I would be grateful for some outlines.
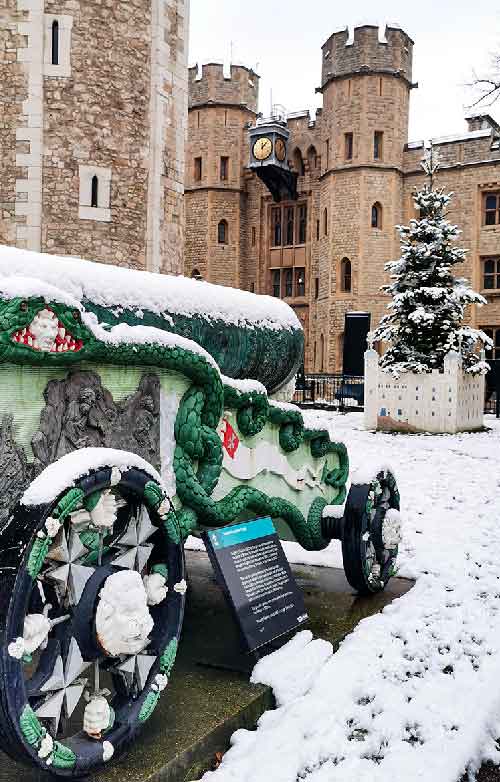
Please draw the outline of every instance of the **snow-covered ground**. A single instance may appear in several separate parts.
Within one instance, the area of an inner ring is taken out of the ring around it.
[[[376,616],[363,620],[333,657],[331,645],[304,630],[279,651],[258,662],[252,680],[273,685],[279,707],[262,715],[256,731],[237,731],[219,769],[203,776],[205,782],[381,782],[387,780],[457,782],[466,769],[472,771],[486,758],[500,763],[500,751],[494,740],[500,735],[500,422],[486,418],[491,431],[478,434],[423,436],[375,434],[363,431],[361,414],[334,417],[336,430],[348,443],[352,467],[363,466],[368,461],[393,464],[401,491],[404,541],[400,552],[400,574],[417,578],[415,587]],[[337,543],[323,553],[309,555],[288,544],[288,554],[294,561],[339,565],[341,558]]]

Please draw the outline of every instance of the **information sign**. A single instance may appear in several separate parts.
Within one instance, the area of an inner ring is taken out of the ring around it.
[[[218,579],[225,591],[234,611],[248,649],[252,651],[304,624],[308,617],[304,606],[303,595],[296,583],[285,555],[271,518],[262,518],[205,532],[203,536],[207,551]]]

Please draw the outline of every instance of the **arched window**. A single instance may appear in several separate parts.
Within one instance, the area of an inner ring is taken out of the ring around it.
[[[295,148],[293,155],[293,164],[294,170],[298,173],[299,177],[304,175],[304,164],[302,154],[299,148]]]
[[[382,208],[379,202],[373,204],[371,212],[371,228],[382,228]]]
[[[328,211],[326,207],[323,212],[323,230],[324,236],[328,236]]]
[[[91,207],[98,208],[99,183],[97,175],[93,175],[91,182]]]
[[[341,290],[344,292],[351,292],[352,288],[352,269],[350,260],[347,258],[343,258],[341,262]]]
[[[218,225],[218,244],[228,244],[228,225],[226,220],[221,220]]]
[[[196,267],[192,272],[191,274],[191,278],[198,280],[202,280],[202,276],[200,272]]]
[[[308,166],[310,172],[316,170],[318,162],[318,156],[315,148],[312,144],[307,151]]]
[[[59,22],[55,19],[52,24],[51,33],[51,65],[59,65]]]
[[[320,339],[320,346],[319,365],[319,369],[320,373],[325,371],[325,341],[324,336],[325,335],[321,334]]]

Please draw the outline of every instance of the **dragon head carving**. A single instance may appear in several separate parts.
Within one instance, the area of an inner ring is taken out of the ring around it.
[[[72,306],[53,300],[49,301],[44,297],[32,297],[26,298],[16,297],[9,299],[0,299],[0,353],[4,359],[29,363],[45,361],[51,358],[64,356],[70,360],[82,360],[86,347],[92,339],[91,331],[82,323],[82,310],[80,306]]]

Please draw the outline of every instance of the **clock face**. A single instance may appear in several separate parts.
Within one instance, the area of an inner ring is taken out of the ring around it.
[[[258,160],[265,160],[271,155],[273,147],[271,139],[267,137],[263,137],[258,139],[254,144],[253,149],[253,153],[254,157]]]
[[[281,162],[285,160],[286,154],[286,145],[282,138],[278,138],[275,143],[275,152],[277,159]]]

